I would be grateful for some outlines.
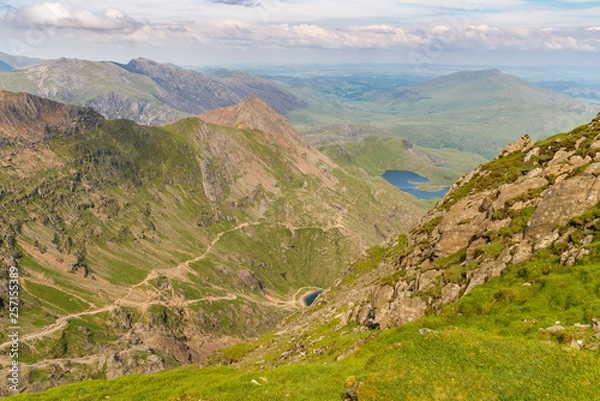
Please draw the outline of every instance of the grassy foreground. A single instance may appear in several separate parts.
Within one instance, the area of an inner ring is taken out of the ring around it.
[[[342,400],[346,392],[345,386],[357,383],[357,400],[586,400],[597,399],[597,386],[600,381],[600,364],[599,337],[588,324],[600,315],[600,266],[593,256],[572,268],[559,266],[551,255],[539,254],[525,264],[509,267],[502,276],[474,289],[472,293],[442,311],[398,328],[371,332],[357,332],[353,323],[338,331],[320,327],[324,339],[307,348],[308,361],[270,369],[219,367],[200,368],[188,367],[149,376],[133,375],[109,381],[89,381],[53,389],[43,393],[20,395],[10,400],[182,400]],[[224,352],[233,362],[269,340],[267,336],[254,344],[237,346]],[[320,354],[311,352],[324,342],[339,344],[338,349]],[[349,356],[340,357],[348,347],[348,341],[365,343]],[[558,321],[565,329],[554,332],[543,330]],[[418,333],[424,327],[431,329],[428,333]],[[277,355],[266,355],[265,359],[277,359]]]

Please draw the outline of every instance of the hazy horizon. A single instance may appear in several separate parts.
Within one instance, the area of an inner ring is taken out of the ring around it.
[[[548,2],[533,0],[505,0],[491,4],[481,1],[377,1],[368,3],[356,1],[274,0],[211,0],[141,1],[121,2],[106,0],[99,3],[79,0],[63,1],[39,1],[9,0],[0,2],[0,33],[5,40],[0,45],[0,51],[11,54],[50,59],[63,57],[124,62],[139,56],[186,66],[219,66],[249,64],[273,64],[277,65],[333,63],[355,64],[366,63],[395,63],[415,65],[455,64],[460,65],[512,66],[530,65],[595,66],[600,60],[600,1],[556,0]]]

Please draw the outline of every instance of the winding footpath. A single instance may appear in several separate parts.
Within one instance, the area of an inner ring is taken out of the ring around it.
[[[171,303],[160,299],[164,291],[156,291],[149,297],[141,293],[147,299],[141,302],[130,299],[134,292],[151,281],[161,276],[175,276],[182,277],[186,273],[199,274],[189,266],[207,257],[224,235],[251,226],[256,226],[267,223],[278,224],[293,232],[300,229],[319,227],[294,227],[288,224],[264,221],[262,222],[246,222],[217,234],[206,249],[203,254],[183,262],[172,268],[161,270],[152,269],[142,281],[129,287],[125,295],[112,301],[112,304],[82,312],[68,314],[60,317],[52,324],[32,333],[21,337],[19,341],[28,342],[34,341],[52,334],[64,328],[70,320],[84,316],[89,316],[111,311],[116,309],[120,306],[134,307],[146,311],[150,305],[177,306],[185,306],[207,301],[232,300],[242,298],[254,303],[290,309],[296,309],[304,306],[303,297],[313,291],[320,290],[320,287],[303,287],[297,290],[289,300],[279,300],[270,296],[263,298],[241,293],[233,292],[212,284],[213,288],[225,292],[225,296],[209,296],[197,299],[188,299],[175,302],[175,294],[171,293]],[[342,223],[343,215],[339,215],[336,224],[323,229],[328,230],[336,228],[346,228]],[[11,346],[11,340],[0,344],[0,350]],[[84,300],[75,294],[67,293],[79,299]],[[304,296],[297,298],[303,291]],[[96,306],[91,304],[92,308]],[[89,304],[89,301],[84,301]]]

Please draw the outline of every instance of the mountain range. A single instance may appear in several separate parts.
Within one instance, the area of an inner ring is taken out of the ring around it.
[[[384,76],[383,82],[376,72],[360,77],[358,91],[347,100],[344,94],[357,84],[350,75],[347,82],[342,77],[315,79],[279,79],[281,83],[246,72],[221,70],[204,73],[142,58],[132,60],[126,64],[69,59],[43,61],[0,54],[0,60],[12,67],[19,65],[18,69],[0,72],[0,89],[34,94],[64,103],[93,108],[108,119],[127,118],[142,124],[158,125],[238,103],[254,93],[279,113],[285,115],[314,146],[337,140],[355,141],[373,134],[381,136],[395,135],[406,138],[417,145],[429,148],[450,148],[491,158],[509,141],[514,141],[526,133],[536,140],[588,121],[598,112],[598,106],[583,102],[547,88],[543,88],[497,70],[463,71],[422,82],[393,87],[404,81]]]
[[[127,120],[107,120],[91,109],[70,106],[22,93],[0,92],[0,118],[0,258],[4,270],[17,265],[23,278],[21,295],[22,359],[29,367],[28,390],[38,390],[84,378],[113,377],[134,372],[151,372],[201,360],[216,348],[261,334],[298,307],[304,294],[329,285],[343,272],[348,262],[372,245],[403,232],[426,210],[424,205],[378,178],[362,177],[349,173],[307,143],[285,118],[254,95],[241,103],[158,127],[142,126]],[[1,333],[0,347],[7,348],[7,333]],[[8,302],[5,287],[0,290],[4,305]]]
[[[282,89],[274,83],[245,72],[231,72],[224,76],[215,77],[167,64],[160,64],[148,59],[131,60],[127,65],[110,62],[97,62],[64,58],[39,63],[14,70],[0,73],[0,89],[18,92],[25,92],[69,104],[93,108],[108,119],[127,118],[143,124],[158,125],[194,115],[216,108],[238,103],[253,94],[258,96],[280,113],[287,114],[292,110],[308,106],[303,100]]]
[[[17,267],[20,278],[20,389],[41,394],[15,396],[16,400],[222,400],[539,399],[574,400],[595,398],[600,362],[600,115],[576,129],[534,142],[534,138],[595,113],[593,107],[494,70],[459,73],[400,88],[355,92],[352,102],[340,101],[306,88],[283,88],[248,73],[218,71],[212,76],[140,58],[125,64],[59,59],[0,73],[0,82],[66,102],[0,90],[0,268],[4,277]],[[388,169],[410,170],[428,177],[427,190],[454,183],[442,200],[422,201],[395,189],[378,176]],[[12,344],[7,332],[0,331],[0,380],[5,381],[11,361],[6,351]],[[0,319],[8,320],[9,291],[0,286]],[[528,126],[532,135],[515,138],[520,128]],[[297,131],[283,114],[294,120],[307,136]],[[156,125],[144,125],[121,117],[133,118]],[[0,397],[13,394],[0,386]]]

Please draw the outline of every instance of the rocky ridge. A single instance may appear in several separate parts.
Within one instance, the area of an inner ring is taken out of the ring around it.
[[[560,134],[535,143],[526,135],[500,152],[496,159],[479,167],[456,182],[444,198],[404,236],[384,249],[378,249],[355,263],[354,268],[321,295],[313,305],[282,325],[273,342],[250,354],[247,360],[254,361],[274,349],[289,348],[278,359],[281,363],[309,358],[305,347],[297,342],[313,328],[337,321],[335,330],[342,331],[352,322],[358,323],[356,330],[394,327],[416,320],[429,312],[435,312],[467,295],[476,287],[502,274],[507,267],[518,265],[541,253],[553,254],[560,265],[572,266],[595,250],[592,246],[600,218],[600,115],[590,123],[565,134]]]

